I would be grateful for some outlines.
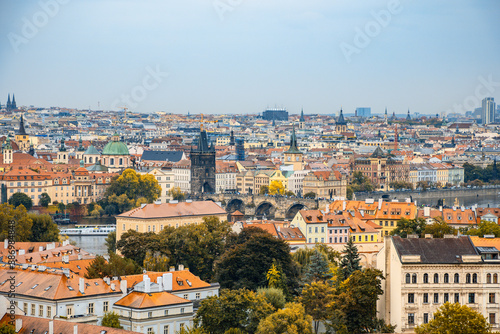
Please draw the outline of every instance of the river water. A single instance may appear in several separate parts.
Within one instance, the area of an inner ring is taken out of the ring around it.
[[[105,242],[106,236],[70,236],[69,239],[76,242],[77,246],[90,253],[98,255],[102,255],[107,254],[107,248]],[[70,217],[71,221],[76,221],[80,225],[115,225],[115,218],[113,217],[108,218],[92,219],[87,218],[83,217]],[[63,229],[66,228],[72,228],[76,225],[59,225],[59,228]]]

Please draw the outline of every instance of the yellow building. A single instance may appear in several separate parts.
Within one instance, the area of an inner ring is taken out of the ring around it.
[[[289,190],[288,183],[288,178],[283,174],[281,170],[274,170],[276,171],[272,171],[272,173],[270,177],[269,178],[269,184],[270,186],[271,182],[276,181],[281,182],[281,183],[284,187],[285,190]]]
[[[116,216],[116,237],[118,241],[123,233],[129,230],[133,230],[139,232],[153,232],[157,233],[163,230],[167,226],[176,228],[185,225],[202,223],[203,217],[216,216],[222,221],[227,219],[227,212],[219,205],[212,201],[201,201],[189,202],[176,203],[144,204],[142,206]]]
[[[382,227],[381,236],[389,235],[389,233],[397,227],[397,222],[403,218],[410,220],[417,218],[417,206],[412,202],[384,202],[380,199],[378,203],[377,211],[374,216],[374,222],[378,225]]]

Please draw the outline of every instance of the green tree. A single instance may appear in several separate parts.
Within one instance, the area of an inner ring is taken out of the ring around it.
[[[315,334],[318,334],[320,323],[328,319],[329,317],[329,313],[328,306],[335,297],[336,289],[331,284],[323,282],[314,282],[308,285],[307,283],[302,292],[299,301],[305,308],[306,313],[312,316]]]
[[[281,181],[273,180],[275,181],[271,181],[271,182],[268,189],[269,189],[269,194],[272,195],[283,195],[285,192],[285,188]]]
[[[90,215],[95,218],[102,217],[103,213],[104,215],[104,210],[100,205],[96,204],[94,206],[93,204],[93,209],[94,210],[90,211]]]
[[[371,331],[377,326],[378,320],[377,318],[376,303],[379,297],[383,292],[380,281],[384,278],[380,270],[370,268],[368,269],[354,271],[350,277],[340,284],[338,291],[333,301],[329,306],[330,312],[330,320],[327,324],[328,327],[338,332],[347,331],[347,333],[366,333]]]
[[[358,171],[357,171],[353,173],[353,179],[352,177],[351,187],[353,192],[369,192],[374,190],[374,187],[369,178],[365,177],[362,172]]]
[[[493,235],[496,237],[500,237],[500,227],[497,223],[493,222],[485,221],[481,221],[477,228],[473,228],[468,230],[466,233],[468,235],[484,237],[484,235]]]
[[[305,270],[303,283],[309,284],[312,282],[325,282],[332,279],[333,275],[330,269],[328,260],[327,260],[326,256],[316,249],[315,249]]]
[[[348,200],[352,200],[353,199],[354,191],[353,193],[353,188],[351,186],[347,186],[346,191],[346,197]]]
[[[130,259],[124,258],[114,253],[109,253],[109,261],[106,261],[103,256],[98,255],[91,263],[87,268],[87,272],[85,278],[89,279],[119,276],[126,275],[138,274],[142,272],[141,267],[137,265],[134,261]]]
[[[270,315],[261,321],[258,327],[256,334],[312,334],[311,325],[312,327],[312,317],[306,314],[303,306],[298,303],[287,303],[284,309],[281,309]]]
[[[427,226],[425,219],[421,218],[411,219],[401,218],[397,223],[397,228],[390,232],[391,235],[398,236],[405,238],[410,234],[415,234],[420,237],[424,237],[424,231]]]
[[[260,188],[259,194],[264,195],[269,193],[269,186],[265,185],[262,185]]]
[[[159,252],[153,252],[149,250],[147,250],[143,265],[144,270],[158,272],[164,272],[169,270],[169,258]]]
[[[11,325],[7,324],[0,324],[0,334],[16,334],[15,327]]]
[[[109,232],[105,240],[105,243],[107,247],[108,253],[115,253],[116,251],[116,231]]]
[[[413,185],[411,182],[399,181],[394,181],[389,184],[390,187],[396,190],[401,189],[408,189],[413,190]]]
[[[298,286],[298,269],[292,259],[289,246],[285,241],[275,238],[269,233],[258,228],[250,227],[244,229],[240,234],[235,237],[228,240],[228,248],[215,264],[216,280],[220,283],[221,287],[233,289],[238,288],[247,288],[255,291],[258,287],[266,286],[266,275],[274,260],[282,268],[282,272],[286,277],[286,285],[290,291],[295,291]]]
[[[223,334],[227,331],[233,328],[242,330],[246,333],[255,333],[255,332],[260,321],[273,312],[273,307],[266,301],[264,297],[246,289],[230,290],[223,289],[219,296],[208,297],[202,301],[194,319],[195,327],[201,327],[207,332],[211,334]]]
[[[28,214],[28,218],[32,221],[31,234],[28,241],[35,242],[54,242],[59,240],[59,229],[57,225],[53,222],[52,218],[48,215]]]
[[[39,202],[41,206],[46,208],[51,203],[51,199],[49,195],[45,192],[40,195],[41,196]]]
[[[316,193],[312,192],[309,192],[305,194],[304,195],[303,197],[305,198],[312,199],[316,198]]]
[[[16,192],[18,193],[15,193],[9,198],[8,203],[14,206],[14,207],[18,207],[19,205],[23,205],[28,211],[32,208],[33,204],[33,203],[30,197],[24,193]]]
[[[123,328],[120,324],[119,320],[119,316],[117,313],[113,312],[106,312],[102,319],[102,326],[107,327],[122,329]]]
[[[355,272],[361,270],[360,259],[356,246],[350,237],[344,249],[344,254],[342,257],[340,265],[344,279],[348,278]]]
[[[9,233],[11,230],[11,222],[14,222],[14,226],[13,235],[16,242],[28,242],[31,236],[32,220],[28,216],[26,208],[22,205],[20,205],[16,208],[12,205],[6,203],[4,204],[0,204],[0,240],[4,240],[9,238]]]
[[[186,327],[182,328],[178,331],[177,330],[176,334],[207,334],[207,332],[201,327],[195,328],[197,327]],[[228,332],[224,333],[227,334]],[[237,334],[239,334],[238,332]]]
[[[58,203],[58,209],[60,213],[64,213],[64,212],[66,208],[65,204],[63,202],[59,202],[61,203]]]
[[[434,238],[443,238],[445,234],[457,234],[457,230],[447,224],[443,219],[444,218],[438,216],[438,217],[434,218],[434,223],[427,225],[426,226],[423,233],[426,234],[432,234]]]
[[[180,187],[173,187],[173,188],[169,190],[169,194],[172,198],[174,200],[180,201],[184,201],[186,197],[186,193],[182,192]]]
[[[482,334],[491,333],[491,328],[484,316],[478,312],[465,305],[461,305],[458,303],[452,304],[447,302],[438,309],[434,314],[434,318],[427,324],[420,325],[415,328],[415,332],[418,334],[446,334],[450,333],[471,334]]]
[[[160,235],[152,232],[141,233],[134,230],[128,230],[127,232],[123,233],[120,239],[116,245],[117,250],[119,250],[121,254],[127,258],[131,259],[137,263],[144,263],[145,256],[147,251],[150,250],[156,251],[161,249]]]
[[[275,310],[280,309],[284,307],[286,302],[286,298],[282,290],[278,288],[268,287],[270,288],[258,288],[257,291],[257,295],[261,295],[265,298],[267,302],[273,306]]]

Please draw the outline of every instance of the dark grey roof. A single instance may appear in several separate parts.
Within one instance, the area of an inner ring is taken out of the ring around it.
[[[183,151],[144,151],[141,160],[144,161],[164,161],[177,162],[181,160],[183,155]]]
[[[421,259],[419,263],[426,264],[443,264],[462,263],[461,258],[462,255],[478,255],[473,244],[467,236],[448,238],[435,238],[431,239],[423,238],[402,238],[398,236],[392,237],[393,243],[400,258],[405,255],[420,255]]]

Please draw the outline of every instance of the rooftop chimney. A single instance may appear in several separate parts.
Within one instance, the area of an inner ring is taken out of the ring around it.
[[[110,278],[108,277],[104,277],[103,279],[106,284],[109,285],[110,285]]]
[[[74,327],[73,334],[78,334],[78,325],[74,325]]]
[[[378,210],[381,210],[382,206],[382,198],[379,198],[378,203]]]
[[[19,333],[22,328],[22,319],[18,318],[15,321],[15,329],[16,333]]]
[[[162,276],[158,276],[157,279],[157,283],[159,287],[159,291],[163,291],[162,284]]]
[[[342,210],[345,211],[346,209],[346,201],[344,200],[342,204]]]
[[[150,285],[150,279],[148,275],[143,275],[144,288],[144,292],[146,293],[150,293],[151,292]]]
[[[175,272],[175,267],[174,266],[170,266],[169,271],[171,272]]]
[[[19,255],[24,255],[25,254],[25,250],[23,249],[19,249],[18,254]]]
[[[164,291],[172,291],[173,285],[173,274],[171,273],[165,273],[161,276],[163,277],[162,282],[163,280],[163,287]]]
[[[39,246],[39,252],[41,252],[45,249],[44,248],[43,246]]]
[[[83,257],[81,253],[79,253],[78,256],[78,260],[82,260]]]
[[[443,211],[443,207],[441,206],[439,206],[439,211],[442,212]]]
[[[62,258],[62,262],[68,264],[69,262],[69,255],[63,255]]]
[[[63,274],[67,276],[69,279],[70,275],[70,269],[68,268],[63,268]]]
[[[66,246],[69,245],[69,240],[65,240],[64,242],[63,240],[62,246]]]
[[[114,291],[115,291],[116,287],[115,283],[111,283],[110,286],[111,290]]]
[[[127,280],[121,280],[120,283],[120,289],[123,295],[126,295],[127,293]]]
[[[424,207],[424,216],[426,217],[430,217],[430,207],[426,207],[428,206]]]
[[[81,278],[80,276],[79,281],[79,289],[80,293],[84,294],[85,292],[85,282],[84,278]]]
[[[420,237],[416,234],[408,234],[407,236],[408,240],[409,238],[413,238],[417,239]]]
[[[9,240],[8,239],[4,239],[4,249],[8,249],[8,244]]]
[[[179,271],[184,270],[184,265],[183,264],[179,264],[178,267],[178,269]]]
[[[425,234],[425,239],[432,239],[433,237],[433,235],[431,234]]]
[[[49,323],[49,327],[48,334],[54,334],[53,325],[53,320],[50,320]]]
[[[54,242],[47,244],[47,248],[46,248],[47,250],[54,249],[55,247],[55,242]]]
[[[495,238],[495,235],[493,234],[486,234],[482,237],[485,238]]]
[[[463,206],[461,206],[461,211],[464,212],[465,211],[465,207]]]

